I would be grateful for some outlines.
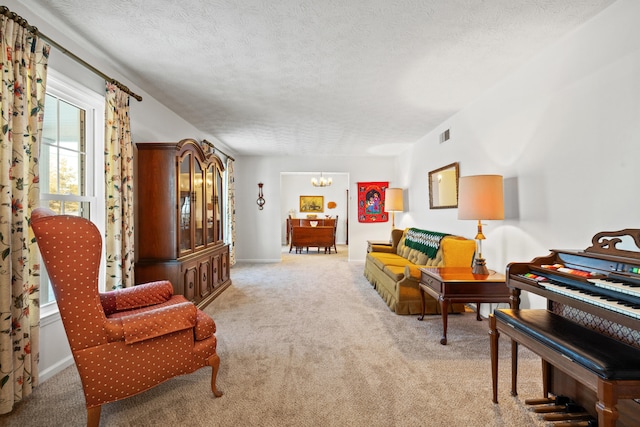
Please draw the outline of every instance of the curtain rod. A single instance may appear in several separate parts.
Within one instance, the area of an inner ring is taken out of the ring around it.
[[[234,158],[230,155],[219,149],[212,143],[208,141],[205,139],[204,139],[201,141],[211,147],[214,151],[217,151],[233,161],[235,161],[235,158]]]
[[[115,85],[120,89],[139,101],[142,101],[142,97],[136,94],[123,84],[116,80],[108,76],[90,64],[80,58],[38,30],[37,27],[29,25],[26,19],[9,10],[6,6],[0,6],[0,13],[10,19],[22,26],[34,35],[39,36],[57,49],[97,75],[106,80],[106,81]]]

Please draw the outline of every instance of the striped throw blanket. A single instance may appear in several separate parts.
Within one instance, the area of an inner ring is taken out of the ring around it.
[[[414,228],[410,228],[407,232],[405,238],[405,245],[410,248],[415,249],[425,254],[430,258],[434,258],[439,248],[441,239],[449,234],[435,232]]]

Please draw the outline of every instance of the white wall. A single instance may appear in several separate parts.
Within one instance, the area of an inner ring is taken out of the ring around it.
[[[307,212],[300,213],[299,196],[324,196],[324,211],[318,214],[318,218],[322,218],[328,215],[338,220],[336,231],[336,244],[344,244],[347,240],[347,227],[349,174],[342,172],[323,172],[323,177],[332,179],[332,185],[327,187],[314,187],[310,182],[312,178],[320,177],[320,172],[309,173],[305,172],[293,173],[286,172],[281,174],[281,185],[280,189],[281,199],[281,241],[283,245],[287,244],[286,239],[286,219],[292,210],[294,218],[306,218]],[[327,205],[332,201],[336,204],[335,208],[329,209]]]
[[[460,175],[501,174],[505,177],[505,221],[486,221],[483,251],[489,267],[501,271],[512,261],[531,261],[535,256],[546,255],[549,249],[584,249],[591,245],[591,237],[598,232],[640,227],[640,198],[635,194],[640,180],[640,50],[640,1],[621,0],[560,42],[540,54],[530,63],[419,141],[413,149],[397,159],[397,184],[408,188],[409,212],[395,216],[401,226],[419,226],[474,237],[476,226],[473,221],[458,221],[456,209],[428,210],[427,172],[455,161],[460,161]],[[451,128],[451,140],[439,145],[438,135],[447,128]]]
[[[357,223],[357,182],[372,181],[389,181],[391,186],[396,186],[392,179],[394,174],[394,157],[360,157],[356,159],[343,157],[319,157],[309,158],[290,156],[268,157],[256,157],[244,156],[237,159],[235,170],[236,201],[236,257],[238,261],[267,262],[281,262],[282,223],[289,208],[291,194],[284,195],[281,191],[281,173],[286,172],[331,171],[347,173],[349,178],[349,260],[365,260],[367,239],[389,239],[391,222],[372,224]],[[263,210],[259,210],[256,202],[259,182],[264,183],[263,190],[266,203]],[[309,191],[317,190],[308,182]],[[295,191],[294,198],[300,195]]]

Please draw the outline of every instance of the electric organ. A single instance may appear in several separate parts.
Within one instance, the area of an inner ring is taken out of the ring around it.
[[[516,395],[517,361],[517,344],[523,344],[542,358],[543,398],[536,403],[555,402],[560,398],[566,399],[582,411],[581,416],[563,415],[548,416],[545,420],[558,420],[573,425],[582,417],[584,425],[594,425],[607,426],[638,426],[640,422],[640,229],[626,229],[620,231],[598,233],[593,237],[591,246],[583,251],[563,250],[552,250],[550,254],[527,263],[510,263],[507,268],[507,283],[511,293],[511,309],[497,309],[490,315],[493,393],[493,401],[497,404],[497,368],[498,338],[502,333],[512,339],[512,394]],[[522,290],[547,298],[547,309],[519,309]]]

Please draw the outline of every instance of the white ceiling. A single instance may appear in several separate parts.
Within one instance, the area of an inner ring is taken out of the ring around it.
[[[98,58],[107,58],[129,80],[122,83],[137,85],[206,134],[215,136],[238,155],[351,155],[396,153],[420,139],[537,53],[608,7],[614,0],[196,0],[164,0],[144,1],[122,0],[22,0],[25,8],[63,29],[64,33]]]

